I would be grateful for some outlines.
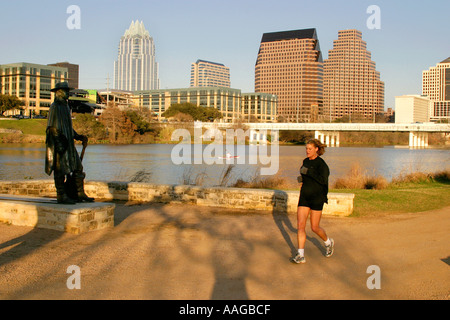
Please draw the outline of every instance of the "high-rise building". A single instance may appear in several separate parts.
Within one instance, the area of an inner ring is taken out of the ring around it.
[[[229,68],[222,64],[203,60],[197,60],[196,62],[191,64],[191,70],[190,87],[227,87],[229,88],[231,84],[230,79],[230,72]]]
[[[68,77],[69,77],[67,81],[70,87],[77,89],[79,88],[79,65],[75,64],[72,64],[68,62],[60,62],[52,64],[47,64],[50,66],[54,66],[67,68],[68,70]]]
[[[125,32],[120,41],[118,51],[118,59],[114,65],[114,89],[131,91],[140,90],[148,90],[159,89],[158,65],[155,56],[155,47],[153,39],[145,28],[143,22],[136,21],[131,23],[130,27]]]
[[[316,29],[308,29],[268,33],[263,34],[255,67],[255,92],[274,94],[278,96],[278,121],[297,122],[317,122],[323,106],[322,96],[323,92],[323,62]]]
[[[20,62],[22,63],[16,63],[0,65],[0,93],[10,95],[16,96],[24,102],[24,111],[17,110],[8,112],[8,114],[15,114],[22,113],[26,116],[44,114],[48,111],[55,94],[50,91],[54,88],[56,83],[64,81],[68,81],[68,69],[65,67],[60,67]]]
[[[329,51],[328,57],[324,62],[324,121],[331,121],[337,118],[348,116],[351,121],[360,121],[375,120],[376,114],[384,112],[384,83],[380,79],[380,74],[376,69],[376,65],[371,59],[371,54],[367,49],[366,42],[362,40],[362,33],[357,30],[342,30],[338,32],[338,39],[333,42],[333,49]]]
[[[431,108],[430,117],[432,121],[437,121],[446,119],[450,120],[450,57],[435,65],[435,67],[430,67],[429,70],[423,71],[422,76],[422,95],[427,96],[431,101]]]

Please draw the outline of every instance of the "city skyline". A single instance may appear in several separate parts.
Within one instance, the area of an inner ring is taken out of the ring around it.
[[[88,2],[83,0],[74,3],[66,1],[46,1],[45,5],[29,1],[13,2],[1,6],[5,11],[20,12],[20,25],[16,20],[16,15],[5,15],[0,23],[8,31],[0,35],[2,46],[0,54],[0,64],[23,62],[46,64],[56,61],[67,61],[80,66],[80,88],[106,89],[109,75],[109,83],[112,88],[113,70],[112,66],[117,56],[117,40],[133,20],[143,21],[155,41],[160,73],[161,88],[176,88],[189,87],[190,64],[198,59],[222,62],[230,68],[232,86],[246,92],[254,92],[254,69],[261,37],[264,33],[299,29],[316,28],[324,59],[326,59],[339,30],[356,29],[361,31],[385,84],[385,109],[394,107],[394,96],[405,94],[421,94],[421,72],[450,56],[450,44],[445,41],[445,31],[450,29],[446,14],[450,8],[448,1],[435,1],[425,4],[418,1],[375,1],[322,1],[318,3],[306,3],[284,0],[276,1],[154,1],[112,2],[103,0]],[[71,30],[65,24],[70,15],[65,11],[73,3],[80,8],[80,29]],[[380,29],[368,29],[367,21],[371,15],[367,10],[373,3],[380,8]]]

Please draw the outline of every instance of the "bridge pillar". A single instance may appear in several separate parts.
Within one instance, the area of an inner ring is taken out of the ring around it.
[[[410,131],[409,136],[409,147],[412,148],[423,148],[428,147],[428,133],[426,132],[418,132]]]
[[[339,136],[339,132],[331,131],[322,131],[316,130],[315,133],[315,139],[317,139],[328,146],[332,147],[337,146],[335,147],[339,147],[340,141]]]
[[[250,129],[250,133],[249,142],[252,143],[267,143],[267,130],[260,130]]]

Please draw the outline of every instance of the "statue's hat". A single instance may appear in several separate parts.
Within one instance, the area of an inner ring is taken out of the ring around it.
[[[60,82],[55,85],[55,88],[51,89],[52,92],[54,92],[60,89],[67,90],[73,90],[74,88],[69,87],[68,82]]]

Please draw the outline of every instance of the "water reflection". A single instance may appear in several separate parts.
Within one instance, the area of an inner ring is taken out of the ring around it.
[[[221,176],[228,163],[238,163],[226,160],[224,164],[191,164],[174,165],[171,159],[172,144],[152,144],[150,145],[92,145],[88,146],[83,162],[88,180],[117,181],[127,181],[138,172],[147,173],[146,177],[150,176],[150,182],[164,184],[179,184],[190,178],[192,182],[198,177],[203,179],[203,185],[220,185]],[[418,171],[427,172],[434,172],[449,168],[450,152],[446,149],[422,149],[412,150],[408,148],[382,147],[342,147],[338,148],[327,148],[323,157],[331,169],[330,182],[347,173],[353,164],[358,164],[370,174],[380,174],[389,180],[393,177],[403,173]],[[44,170],[45,147],[41,144],[37,145],[0,144],[0,180],[45,179],[49,179]],[[305,156],[304,146],[279,146],[279,175],[285,178],[295,186],[298,169]],[[238,178],[250,179],[258,170],[261,164],[250,164],[236,164],[233,169],[231,182]],[[246,145],[246,157],[250,151]],[[232,146],[225,149],[235,151]],[[193,157],[203,156],[194,153]],[[77,146],[79,151],[82,146]]]

